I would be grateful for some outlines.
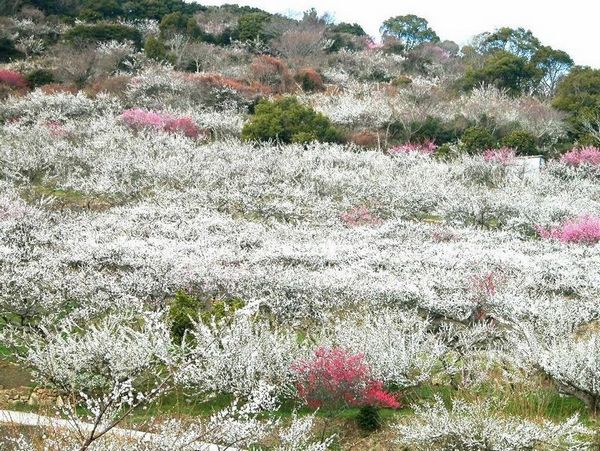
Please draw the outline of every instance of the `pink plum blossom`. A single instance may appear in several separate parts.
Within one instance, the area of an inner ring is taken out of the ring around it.
[[[582,216],[577,218],[567,221],[561,226],[548,229],[539,226],[535,227],[539,234],[542,238],[555,239],[565,243],[573,243],[594,244],[600,241],[600,217]]]
[[[501,164],[502,165],[507,165],[511,163],[515,160],[516,156],[515,150],[511,148],[504,147],[499,149],[489,149],[484,151],[483,156],[484,160],[488,162]]]
[[[576,167],[582,165],[600,166],[600,149],[595,147],[589,146],[588,147],[578,148],[580,149],[575,148],[564,154],[561,159],[562,162],[570,166],[574,166]]]
[[[389,151],[390,154],[413,153],[419,153],[429,155],[434,153],[438,147],[431,139],[422,143],[417,143],[407,142],[403,144],[390,148]]]
[[[130,127],[137,130],[143,128],[153,128],[171,133],[178,133],[191,138],[196,138],[203,134],[200,129],[193,121],[190,117],[175,117],[169,114],[160,112],[155,112],[137,108],[133,108],[123,112],[121,116],[122,120]]]

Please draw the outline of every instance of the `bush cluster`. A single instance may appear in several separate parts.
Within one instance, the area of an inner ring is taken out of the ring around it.
[[[464,151],[471,154],[496,147],[498,143],[497,138],[487,128],[480,126],[474,126],[476,127],[471,127],[465,130],[461,137],[462,147]]]
[[[508,148],[515,149],[518,155],[536,155],[538,153],[537,139],[530,133],[523,130],[514,130],[504,137],[501,141],[501,145]]]
[[[34,88],[41,86],[50,84],[55,82],[54,74],[49,69],[36,69],[28,73],[25,78],[31,87]]]
[[[247,141],[275,141],[283,143],[305,143],[313,141],[328,142],[337,142],[341,140],[341,134],[332,124],[327,117],[302,104],[294,97],[285,97],[274,101],[262,100],[257,104],[254,114],[248,123],[243,127],[242,138]]]
[[[323,80],[321,76],[315,69],[311,68],[300,69],[295,75],[294,78],[303,90],[308,92],[321,91],[324,89],[324,84]]]

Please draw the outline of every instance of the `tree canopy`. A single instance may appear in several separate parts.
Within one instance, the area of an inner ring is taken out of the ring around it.
[[[532,57],[531,62],[534,67],[539,70],[538,93],[550,96],[554,94],[561,79],[571,70],[574,65],[574,61],[569,54],[561,50],[556,50],[548,46],[541,46]]]
[[[525,59],[504,50],[500,50],[493,53],[486,58],[483,67],[479,68],[470,68],[466,71],[464,79],[464,88],[470,89],[482,84],[488,84],[493,85],[499,88],[508,90],[511,94],[516,95],[521,93],[531,86],[532,81],[536,75],[535,68],[530,65]]]
[[[571,133],[577,138],[582,138],[587,134],[586,125],[592,122],[598,122],[600,119],[600,70],[587,67],[576,67],[559,83],[553,103],[554,107],[568,114],[568,118],[572,128]]]
[[[17,11],[12,11],[17,3],[21,6],[32,6],[49,15],[80,17],[90,20],[99,20],[120,17],[125,17],[129,19],[151,19],[160,20],[164,15],[176,12],[191,14],[206,9],[198,3],[188,3],[182,0],[59,0],[22,0],[18,2],[11,0],[0,0],[0,14],[13,14]]]
[[[520,92],[526,87],[538,94],[549,97],[553,95],[559,82],[569,71],[573,66],[574,62],[566,52],[542,45],[541,41],[528,29],[504,27],[491,32],[482,33],[474,38],[473,45],[463,49],[463,53],[480,58],[484,57],[483,66],[467,71],[466,86],[472,86],[472,81],[490,83],[500,87],[508,88],[512,93]],[[515,71],[511,74],[511,68]]]
[[[335,25],[331,27],[331,31],[337,33],[344,33],[351,34],[357,36],[365,36],[367,35],[363,28],[359,24],[355,23],[350,24],[350,23],[341,22],[341,23]]]
[[[523,58],[530,59],[537,51],[541,45],[539,39],[535,37],[531,31],[520,28],[515,29],[508,27],[503,27],[491,33],[483,33],[477,37],[479,50],[483,53],[491,53],[495,51],[502,50]]]
[[[266,39],[265,25],[270,21],[270,17],[267,13],[261,12],[252,12],[241,16],[238,23],[239,39],[243,41],[253,40],[257,38],[264,40]]]
[[[420,44],[428,42],[438,42],[439,38],[435,31],[430,28],[427,20],[418,16],[410,14],[408,15],[391,17],[385,21],[380,29],[380,31],[384,37],[392,37],[400,41],[408,52]]]

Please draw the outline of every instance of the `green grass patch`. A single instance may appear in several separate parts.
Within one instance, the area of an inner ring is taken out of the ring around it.
[[[102,211],[107,209],[117,204],[116,201],[108,196],[96,195],[88,195],[76,190],[57,188],[52,186],[44,185],[33,185],[22,191],[22,196],[25,201],[30,203],[38,201],[45,198],[50,198],[53,200],[51,208],[58,209],[86,209]]]
[[[445,222],[445,218],[443,216],[434,214],[422,213],[424,214],[419,214],[414,216],[414,219],[420,222],[423,222],[431,224],[440,224]]]
[[[4,358],[9,357],[13,354],[12,353],[11,349],[0,343],[0,359],[6,359]]]
[[[202,399],[196,398],[183,390],[178,388],[161,397],[153,403],[147,405],[143,405],[133,411],[132,415],[127,419],[127,423],[136,424],[143,423],[152,418],[166,417],[170,416],[181,417],[193,417],[206,418],[230,405],[234,399],[232,395],[222,394],[216,395],[208,399]]]

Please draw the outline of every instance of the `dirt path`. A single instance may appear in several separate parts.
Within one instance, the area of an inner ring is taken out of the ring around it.
[[[0,359],[0,386],[4,389],[11,389],[29,385],[31,382],[31,377],[30,373],[13,363]]]

